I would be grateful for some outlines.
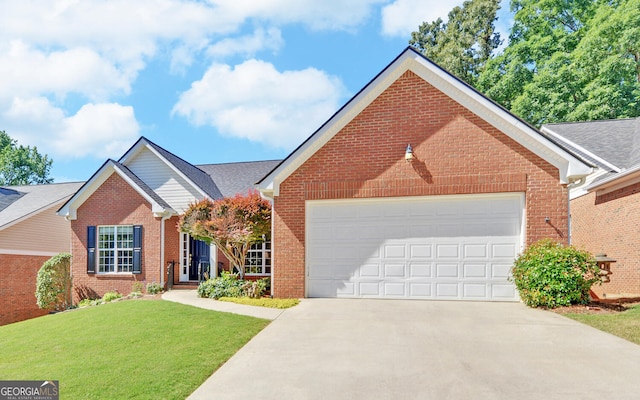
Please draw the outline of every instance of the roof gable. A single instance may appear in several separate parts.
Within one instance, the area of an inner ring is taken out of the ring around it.
[[[118,175],[133,188],[146,200],[151,204],[153,213],[157,216],[175,215],[177,213],[171,207],[131,171],[127,167],[116,161],[108,159],[76,193],[58,210],[57,214],[72,220],[77,218],[77,209],[114,173]]]
[[[532,127],[426,58],[410,46],[401,54],[284,160],[258,183],[259,190],[269,197],[278,195],[280,184],[347,125],[351,121],[406,72],[410,71],[478,116],[558,169],[561,182],[566,183],[583,177],[591,173],[591,167],[569,151],[542,134]]]
[[[200,169],[161,147],[152,142],[145,137],[141,137],[119,160],[122,165],[128,165],[133,161],[138,154],[146,148],[153,152],[156,156],[164,162],[202,195],[214,199],[222,197],[220,191],[209,175]]]

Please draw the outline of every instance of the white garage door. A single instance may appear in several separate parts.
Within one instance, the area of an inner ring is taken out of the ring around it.
[[[461,300],[519,300],[514,286],[508,279],[510,269],[522,243],[524,194],[512,194],[444,196],[327,201],[306,201],[306,250],[307,296],[312,297],[347,297],[402,298]]]

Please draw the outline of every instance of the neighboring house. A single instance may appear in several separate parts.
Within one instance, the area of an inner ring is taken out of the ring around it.
[[[272,293],[278,297],[349,297],[513,301],[519,299],[513,284],[508,278],[514,259],[525,245],[547,237],[566,242],[568,237],[568,185],[590,174],[593,166],[571,150],[553,141],[409,47],[259,183],[257,188],[273,201],[272,260],[273,266]]]
[[[80,187],[82,183],[63,183],[57,184],[0,187],[0,325],[11,323],[43,315],[47,312],[37,308],[35,294],[37,273],[46,260],[60,252],[70,252],[70,223],[56,215],[56,210]]]
[[[141,138],[117,161],[109,159],[100,168],[57,212],[71,221],[72,270],[74,286],[74,299],[103,296],[105,292],[116,290],[125,294],[131,292],[134,281],[146,283],[156,282],[165,287],[183,283],[195,283],[204,277],[217,274],[219,267],[228,268],[228,261],[215,248],[177,231],[178,218],[191,203],[206,198],[215,199],[248,193],[256,181],[277,165],[280,161],[266,161],[195,166],[169,152],[145,138]],[[254,247],[247,261],[246,270],[249,276],[260,277],[270,276],[268,242]]]
[[[611,265],[610,282],[592,288],[593,293],[602,298],[635,297],[640,296],[640,244],[637,240],[640,236],[640,118],[555,124],[543,125],[542,132],[573,150],[598,168],[583,184],[571,190],[571,208],[572,244],[585,249],[594,254],[604,254],[617,261]]]

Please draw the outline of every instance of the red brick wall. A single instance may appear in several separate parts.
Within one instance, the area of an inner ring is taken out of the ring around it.
[[[601,298],[606,294],[612,295],[627,294],[640,294],[640,225],[638,219],[640,215],[640,182],[601,196],[592,193],[582,196],[571,201],[572,229],[572,243],[577,247],[582,248],[594,254],[604,253],[618,261],[610,266],[613,273],[610,277],[610,282],[592,288],[593,292]]]
[[[160,249],[161,227],[161,218],[154,217],[149,203],[121,178],[117,174],[113,174],[77,209],[77,219],[71,222],[72,236],[72,269],[74,289],[74,302],[85,296],[100,297],[106,292],[115,290],[125,295],[132,291],[132,285],[135,280],[141,281],[145,284],[152,282],[161,283]],[[87,274],[87,226],[97,226],[100,225],[142,225],[142,274]],[[166,227],[167,241],[171,243],[175,241],[170,228],[171,223],[167,220]],[[165,255],[165,260],[170,260],[169,256]],[[171,256],[173,250],[168,250]]]
[[[278,297],[304,297],[305,200],[322,199],[510,192],[526,192],[526,244],[548,236],[565,243],[567,239],[567,189],[560,183],[557,169],[523,147],[412,73],[407,72],[402,76],[280,185],[280,195],[274,199],[274,295]],[[405,148],[409,143],[413,146],[415,159],[411,164],[404,160]],[[550,224],[545,223],[545,217],[550,217]]]
[[[44,315],[49,313],[38,308],[35,297],[37,273],[42,266],[50,257],[46,256],[38,256],[16,255],[0,254],[0,325],[3,325],[28,319]]]

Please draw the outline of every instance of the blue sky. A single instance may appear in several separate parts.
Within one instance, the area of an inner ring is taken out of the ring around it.
[[[86,180],[108,158],[118,159],[141,135],[192,163],[198,164],[283,158],[312,133],[406,47],[412,30],[416,30],[420,23],[446,17],[449,10],[463,1],[441,0],[105,0],[3,0],[0,7],[0,128],[24,145],[35,146],[54,160],[51,176],[58,182]],[[505,40],[510,22],[509,4],[503,2],[497,26]]]

